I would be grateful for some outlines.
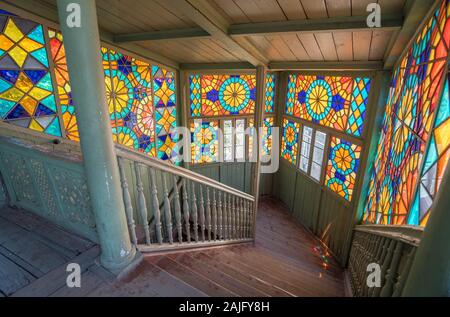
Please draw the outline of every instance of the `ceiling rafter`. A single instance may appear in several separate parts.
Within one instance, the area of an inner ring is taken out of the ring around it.
[[[403,15],[382,16],[381,27],[373,28],[369,28],[366,21],[367,17],[363,16],[343,17],[336,17],[310,20],[304,19],[287,21],[232,24],[227,28],[226,33],[230,36],[235,37],[257,35],[279,34],[298,33],[314,33],[344,31],[362,31],[366,30],[389,31],[396,31],[400,30],[403,24]],[[123,42],[144,41],[167,39],[192,38],[201,37],[208,37],[211,35],[199,26],[198,28],[192,28],[152,31],[139,33],[119,34],[114,37],[117,43]]]
[[[192,18],[195,23],[209,33],[214,38],[225,44],[230,52],[255,66],[262,65],[267,66],[269,60],[261,54],[257,48],[245,38],[238,40],[232,38],[228,33],[230,23],[213,4],[205,1],[195,0],[172,0],[172,4],[176,6]]]

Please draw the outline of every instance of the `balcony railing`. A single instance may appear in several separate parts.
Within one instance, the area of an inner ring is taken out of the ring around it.
[[[253,209],[254,197],[238,190],[191,171],[146,155],[135,152],[121,146],[116,146],[120,174],[128,226],[131,240],[141,252],[150,252],[248,242],[253,241],[253,236],[255,222]]]
[[[396,297],[401,295],[406,281],[408,277],[413,259],[422,234],[422,229],[408,226],[359,225],[355,227],[349,261],[348,270],[353,296],[376,297]],[[380,283],[379,287],[366,282],[370,274],[376,272],[368,269],[370,263],[378,264],[380,269]]]

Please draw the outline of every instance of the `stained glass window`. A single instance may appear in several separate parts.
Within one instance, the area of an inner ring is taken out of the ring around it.
[[[78,127],[76,121],[75,111],[72,98],[71,91],[70,81],[62,35],[61,33],[51,29],[49,29],[49,42],[55,76],[58,92],[59,101],[61,108],[62,118],[64,125],[66,137],[71,140],[79,141]]]
[[[176,118],[177,114],[176,109],[176,98],[175,73],[159,66],[153,66],[152,71],[153,81],[155,114],[156,116],[156,129],[157,141],[158,157],[165,160],[175,156],[177,151],[176,146],[176,142],[178,142],[178,135],[171,130],[177,128]]]
[[[350,143],[336,137],[331,137],[330,148],[326,173],[325,184],[333,191],[342,197],[349,201],[351,201],[355,185],[356,177],[360,162],[361,147]]]
[[[397,66],[392,77],[376,157],[371,171],[371,175],[364,212],[364,221],[381,224],[406,224],[425,225],[433,196],[437,189],[436,185],[438,172],[437,167],[448,160],[445,147],[438,155],[437,137],[441,137],[440,144],[446,144],[449,139],[448,129],[444,137],[439,131],[439,124],[432,130],[434,121],[439,122],[440,107],[437,111],[445,76],[450,36],[449,16],[450,12],[445,0],[440,5],[426,22]],[[422,161],[428,144],[429,151],[423,165]],[[421,177],[419,177],[419,168],[424,165]],[[441,105],[446,103],[444,98]]]
[[[190,91],[191,113],[191,117],[207,117],[244,114],[253,114],[255,108],[256,86],[256,75],[218,75],[194,75],[190,76]]]
[[[359,136],[362,134],[364,119],[370,86],[370,78],[359,78],[328,76],[318,76],[295,74],[288,76],[286,114],[306,120],[327,127]]]
[[[4,121],[22,127],[59,137],[61,136],[61,130],[55,98],[53,92],[53,84],[50,72],[42,25],[16,17],[0,15],[0,118]]]
[[[274,74],[266,74],[266,79],[265,100],[265,112],[268,113],[273,113],[274,111],[275,90],[275,83],[276,79]]]
[[[272,150],[272,141],[273,139],[272,130],[274,126],[274,117],[266,117],[264,118],[263,127],[262,144],[263,154],[268,155],[270,155]]]
[[[439,189],[444,172],[450,157],[450,113],[449,90],[449,83],[447,79],[441,101],[437,113],[426,156],[414,202],[408,217],[408,225],[416,225],[425,226],[428,220],[430,208]]]
[[[219,121],[208,121],[196,120],[191,123],[191,151],[192,159],[191,159],[193,163],[209,163],[216,162],[219,157],[219,142],[218,137]]]
[[[147,63],[143,62],[114,50],[104,50],[104,55],[105,67],[109,62],[109,67],[105,72],[106,76],[107,98],[110,107],[111,119],[115,121],[113,125],[113,135],[116,142],[151,155],[155,156],[154,144],[155,132],[153,114],[151,75],[151,66]]]
[[[281,154],[283,158],[294,165],[296,165],[298,146],[299,130],[300,126],[299,123],[287,119],[283,119],[283,135],[281,145]]]

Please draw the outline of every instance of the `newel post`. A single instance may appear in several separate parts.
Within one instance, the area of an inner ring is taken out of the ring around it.
[[[106,101],[104,77],[101,58],[100,43],[95,0],[57,0],[61,30],[63,34],[72,90],[80,136],[81,147],[85,171],[101,249],[101,264],[110,271],[117,273],[130,264],[137,253],[130,241],[121,189],[117,158],[114,149],[109,118],[109,113]]]

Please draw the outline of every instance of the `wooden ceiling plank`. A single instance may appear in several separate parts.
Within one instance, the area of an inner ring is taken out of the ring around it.
[[[339,61],[352,61],[353,59],[353,52],[352,33],[350,32],[335,32],[334,34],[333,32],[333,37]]]
[[[378,0],[378,4],[380,5],[381,10],[381,14],[391,14],[395,13],[402,12],[405,4],[405,0]]]
[[[295,56],[298,61],[307,61],[311,60],[307,53],[301,42],[296,34],[283,34],[285,35],[281,35],[286,43],[289,47]]]
[[[215,0],[215,3],[222,9],[232,22],[233,23],[247,23],[251,21],[249,19],[237,4],[232,0]]]
[[[301,0],[302,5],[308,19],[311,19],[324,18],[328,17],[326,6],[324,0]]]
[[[314,35],[321,51],[323,57],[325,61],[334,61],[338,60],[337,52],[332,34],[333,33],[318,33]]]
[[[383,60],[386,50],[387,47],[392,35],[392,32],[388,31],[382,31],[374,30],[372,35],[371,46],[369,54],[369,60]]]
[[[352,39],[354,56],[354,60],[359,61],[368,61],[369,59],[369,54],[371,43],[372,35],[372,31],[363,31],[359,32],[352,32]]]
[[[277,61],[283,60],[278,50],[275,49],[271,43],[267,40],[265,36],[253,36],[248,38],[254,45],[256,47],[270,60],[279,60]]]
[[[278,0],[278,3],[286,16],[287,16],[288,20],[306,19],[306,15],[301,4],[299,0]]]
[[[368,4],[373,3],[378,1],[374,0],[351,0],[351,5],[352,13],[351,11],[352,16],[359,16],[366,15],[367,17],[368,12],[366,11]]]
[[[261,22],[265,21],[261,10],[260,9],[253,0],[233,0],[235,4],[239,7],[248,18],[251,22]]]
[[[276,0],[252,0],[259,8],[263,18],[267,21],[286,21],[287,19],[283,11],[279,5]]]
[[[270,36],[266,36],[266,38],[271,44],[280,54],[284,61],[285,60],[295,60],[296,56],[294,55],[289,47],[284,41],[282,37],[278,35],[274,35]]]
[[[267,65],[268,61],[266,57],[261,55],[261,53],[246,40],[242,40],[238,43],[227,34],[227,31],[229,27],[229,22],[222,16],[213,3],[196,0],[172,0],[170,3],[189,15],[195,22],[217,40],[223,42],[229,49],[234,54],[243,58],[254,65]]]
[[[351,16],[351,0],[326,0],[326,6],[329,17],[334,17]]]
[[[308,55],[312,61],[323,61],[323,58],[322,53],[319,47],[315,38],[314,34],[309,33],[307,34],[298,34],[298,36],[303,46],[306,50]]]

